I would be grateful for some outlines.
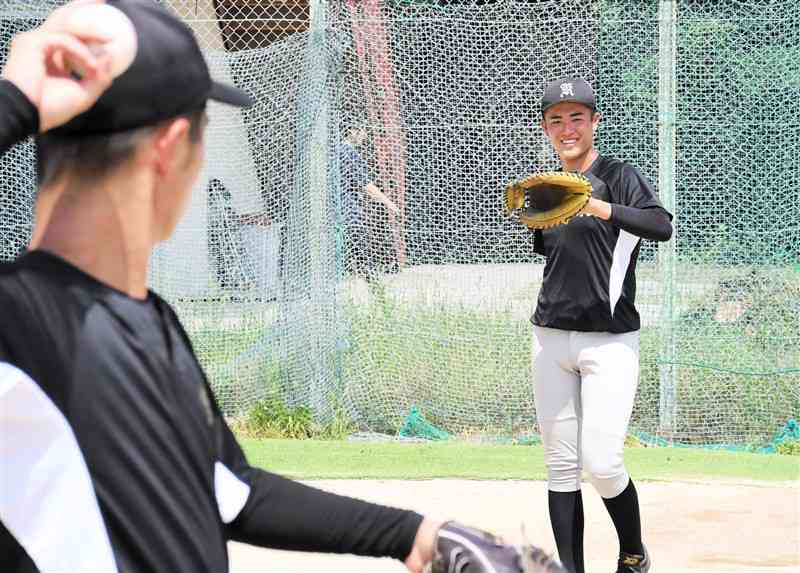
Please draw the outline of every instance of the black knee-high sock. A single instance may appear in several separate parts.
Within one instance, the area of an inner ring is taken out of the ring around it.
[[[560,560],[570,573],[584,573],[583,550],[584,522],[584,515],[581,491],[569,492],[560,492],[548,491],[549,513]]]
[[[619,538],[620,550],[626,553],[642,555],[644,550],[642,545],[640,513],[637,492],[631,479],[624,491],[616,497],[608,499],[602,499],[612,519]]]

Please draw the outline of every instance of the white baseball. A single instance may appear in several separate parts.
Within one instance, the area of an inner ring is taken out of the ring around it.
[[[77,7],[68,16],[65,23],[65,31],[79,37],[87,35],[98,36],[108,40],[105,44],[88,43],[89,47],[94,49],[98,48],[110,54],[111,60],[112,77],[116,78],[127,70],[135,59],[138,47],[138,42],[135,27],[129,18],[121,10],[106,4],[90,4],[85,6]]]

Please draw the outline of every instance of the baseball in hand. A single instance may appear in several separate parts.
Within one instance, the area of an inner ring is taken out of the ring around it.
[[[121,10],[106,4],[90,4],[77,8],[69,14],[64,26],[66,32],[73,34],[79,38],[88,36],[108,39],[105,44],[93,43],[86,44],[91,48],[104,51],[110,55],[112,77],[116,78],[125,72],[134,61],[138,47],[138,42],[135,27],[129,18]]]

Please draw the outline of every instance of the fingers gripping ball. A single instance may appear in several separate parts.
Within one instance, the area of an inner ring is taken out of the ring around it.
[[[137,33],[132,22],[121,10],[106,4],[90,4],[73,9],[64,23],[65,31],[79,38],[102,38],[106,42],[86,41],[87,45],[96,52],[104,52],[109,54],[111,61],[111,69],[112,77],[116,78],[125,72],[133,62],[137,53],[138,47]]]
[[[508,185],[505,192],[506,208],[509,214],[531,229],[543,229],[566,223],[583,209],[592,196],[592,185],[588,178],[578,173],[551,171],[532,175]]]
[[[434,555],[430,568],[430,573],[567,573],[559,562],[551,558],[539,548],[527,545],[520,549],[504,543],[501,539],[487,532],[461,525],[454,522],[447,522],[437,531]]]

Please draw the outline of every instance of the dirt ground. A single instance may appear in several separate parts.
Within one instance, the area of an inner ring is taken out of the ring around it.
[[[800,485],[792,483],[778,485],[709,483],[637,483],[642,511],[644,538],[653,558],[651,573],[779,573],[800,572]],[[511,542],[521,542],[521,525],[530,541],[552,551],[555,547],[548,520],[545,483],[541,482],[443,480],[405,481],[327,480],[307,483],[326,490],[401,507],[407,507],[436,518],[452,518],[497,532]],[[307,573],[400,573],[406,570],[398,561],[346,556],[284,552],[230,544],[232,572]],[[585,521],[585,549],[587,573],[611,573],[615,570],[618,547],[615,532],[600,498],[589,484],[584,485]]]

